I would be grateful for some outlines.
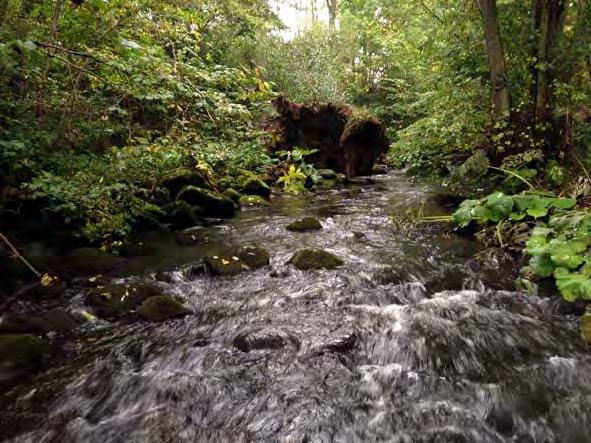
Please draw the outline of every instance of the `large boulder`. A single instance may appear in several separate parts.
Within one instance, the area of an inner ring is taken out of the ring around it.
[[[246,271],[258,269],[269,265],[270,261],[270,255],[268,251],[259,247],[244,247],[231,250],[219,255],[213,255],[205,257],[204,262],[207,268],[212,275],[219,276],[229,276],[238,274]]]
[[[168,175],[162,182],[162,186],[168,190],[170,194],[170,197],[174,199],[183,188],[187,186],[192,186],[209,189],[211,188],[211,183],[203,174],[197,171],[183,168],[183,169],[172,171]]]
[[[290,263],[299,269],[304,270],[334,269],[344,264],[343,260],[335,255],[326,251],[318,249],[306,249],[299,251],[291,258]]]
[[[317,104],[305,105],[292,103],[284,97],[279,97],[273,102],[279,114],[274,125],[280,138],[274,150],[289,150],[296,146],[303,149],[317,149],[316,153],[306,158],[318,169],[328,169],[345,174],[349,177],[371,174],[374,165],[388,150],[389,142],[386,136],[385,128],[379,120],[361,111],[343,105],[325,104]]]
[[[195,207],[199,207],[205,216],[222,217],[231,217],[235,214],[236,208],[234,202],[229,198],[220,194],[201,188],[193,186],[187,186],[178,193],[177,201],[183,201]]]
[[[109,284],[91,289],[86,297],[86,303],[91,306],[93,310],[99,317],[106,318],[118,318],[130,314],[137,308],[147,299],[161,294],[160,288],[155,285],[143,282],[130,282],[122,284]]]
[[[248,195],[255,195],[263,197],[267,199],[270,198],[271,190],[267,184],[262,180],[256,177],[249,176],[242,179],[241,184],[241,193]]]
[[[64,309],[57,308],[51,310],[39,312],[35,312],[23,314],[15,313],[4,316],[0,319],[0,333],[31,333],[39,335],[43,335],[52,332],[64,333],[74,329],[81,323],[80,318],[76,317],[71,313]]]

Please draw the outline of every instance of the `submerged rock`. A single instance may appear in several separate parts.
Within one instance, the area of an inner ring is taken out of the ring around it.
[[[177,198],[178,201],[183,201],[195,207],[199,207],[205,216],[224,217],[229,217],[233,216],[236,210],[234,203],[230,198],[224,196],[202,188],[191,186],[187,186],[181,190]]]
[[[195,226],[199,221],[199,211],[196,211],[195,208],[186,202],[182,201],[176,201],[164,208],[167,215],[167,218],[174,228],[181,229]]]
[[[375,180],[370,177],[353,177],[355,178],[351,178],[347,179],[347,184],[351,185],[364,186],[368,185],[375,184]]]
[[[270,202],[264,198],[260,196],[256,195],[245,195],[240,197],[239,202],[241,206],[269,206]]]
[[[49,350],[49,345],[42,339],[32,334],[0,334],[0,382],[3,382],[24,371],[30,371],[39,369],[43,361],[43,357]]]
[[[130,313],[147,299],[160,294],[160,288],[155,285],[142,282],[136,282],[124,284],[110,284],[93,289],[87,294],[86,303],[90,305],[95,313],[100,317],[107,318],[117,318]]]
[[[293,232],[302,232],[311,231],[322,230],[323,228],[320,222],[317,218],[311,217],[307,217],[302,219],[295,221],[288,225],[287,225],[286,229]]]
[[[51,332],[66,332],[76,328],[81,323],[80,319],[64,309],[59,308],[43,312],[38,312],[22,314],[10,314],[3,317],[0,321],[0,333],[30,333],[42,335]]]
[[[234,338],[233,342],[233,346],[243,352],[247,353],[254,350],[269,349],[279,349],[296,340],[295,339],[289,336],[284,332],[280,330],[272,328],[267,328],[259,330],[243,332]],[[299,343],[295,342],[296,346],[299,346]]]
[[[189,310],[185,308],[180,301],[170,296],[162,295],[158,296],[153,296],[143,301],[137,312],[140,317],[146,320],[154,322],[159,322],[182,317],[188,314]]]
[[[381,164],[377,164],[373,166],[372,170],[372,174],[377,175],[383,175],[388,173],[389,171],[389,169],[387,165]]]
[[[318,249],[305,249],[298,252],[291,258],[290,263],[294,265],[297,268],[302,270],[323,269],[333,269],[343,265],[344,261],[335,255],[326,251]]]

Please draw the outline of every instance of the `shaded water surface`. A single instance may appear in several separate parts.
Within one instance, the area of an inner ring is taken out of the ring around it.
[[[440,442],[586,442],[591,425],[591,359],[580,343],[575,320],[554,315],[548,300],[510,292],[512,276],[505,270],[473,260],[477,245],[434,226],[408,232],[396,232],[387,217],[429,200],[430,191],[410,184],[401,176],[394,174],[379,179],[376,185],[310,196],[277,198],[271,208],[248,210],[226,224],[204,228],[208,243],[184,249],[163,238],[130,268],[138,277],[157,280],[165,293],[180,296],[195,315],[161,324],[101,324],[90,339],[78,342],[74,355],[35,379],[4,394],[9,400],[3,414],[15,422],[0,424],[7,433],[18,422],[22,429],[12,439],[19,442]],[[183,271],[203,254],[217,251],[223,245],[259,245],[272,252],[272,267],[228,278],[217,278]],[[322,247],[342,257],[347,264],[335,271],[300,272],[285,264],[294,252],[303,247]],[[287,232],[284,226],[297,217],[319,216],[324,231],[299,234]],[[437,213],[445,210],[430,202],[424,210]],[[72,305],[81,304],[81,295],[72,294]]]

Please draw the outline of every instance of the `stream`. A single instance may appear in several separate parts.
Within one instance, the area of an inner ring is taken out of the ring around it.
[[[184,247],[165,235],[145,241],[150,246],[122,264],[124,278],[156,280],[164,293],[181,297],[194,314],[162,323],[100,321],[86,326],[78,340],[71,342],[69,354],[32,379],[15,386],[0,396],[3,413],[0,423],[0,440],[19,442],[311,442],[585,442],[591,440],[591,355],[580,341],[577,320],[556,314],[553,299],[512,292],[514,273],[494,261],[487,264],[474,258],[480,247],[472,240],[449,234],[447,227],[428,225],[408,230],[395,230],[389,217],[424,204],[425,213],[446,213],[451,209],[438,205],[434,189],[409,182],[401,172],[378,177],[375,184],[309,195],[276,197],[270,207],[246,209],[224,224],[203,227],[204,242]],[[262,246],[271,253],[271,266],[232,277],[213,277],[189,270],[205,255],[233,245]],[[343,258],[346,265],[331,271],[299,271],[286,263],[297,250],[308,247],[325,249]],[[285,229],[287,224],[306,215],[320,218],[323,231],[296,234]],[[83,296],[73,291],[69,297],[72,308],[83,308]],[[256,349],[244,349],[240,340],[259,343]]]

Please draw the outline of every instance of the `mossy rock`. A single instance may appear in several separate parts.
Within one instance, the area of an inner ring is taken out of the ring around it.
[[[317,172],[322,179],[329,180],[334,180],[337,178],[337,174],[334,170],[330,169],[319,169]]]
[[[86,299],[86,303],[92,307],[94,312],[100,317],[107,318],[117,318],[129,314],[147,299],[160,294],[160,288],[154,285],[142,282],[133,282],[125,284],[110,284],[92,289],[87,295]]]
[[[343,265],[344,261],[335,255],[326,251],[317,249],[305,249],[298,252],[291,258],[290,263],[294,265],[297,269],[306,270],[333,269]]]
[[[154,322],[159,322],[179,318],[188,314],[189,312],[180,301],[172,297],[164,295],[153,296],[143,301],[137,312],[140,317],[146,320]]]
[[[580,321],[580,327],[581,337],[584,342],[591,345],[591,312],[585,312]]]
[[[307,217],[293,222],[286,227],[287,230],[294,232],[302,232],[322,230],[323,228],[320,222],[317,218],[311,217]]]
[[[30,333],[42,335],[51,332],[58,332],[63,333],[74,329],[81,323],[79,319],[64,309],[58,308],[43,312],[37,312],[22,314],[10,314],[3,317],[0,323],[0,333]]]
[[[228,255],[216,255],[205,257],[204,262],[210,273],[215,276],[232,276],[250,270],[250,267],[236,255],[226,254]]]
[[[238,257],[251,269],[258,269],[270,265],[270,253],[266,249],[258,247],[243,247],[238,253]]]
[[[389,169],[387,165],[381,164],[377,164],[372,167],[372,174],[377,175],[384,175],[388,173],[389,171]]]
[[[355,177],[351,178],[347,178],[347,184],[351,185],[364,186],[368,185],[375,184],[375,180],[369,177]]]
[[[49,351],[49,346],[44,340],[33,334],[0,334],[0,382],[13,375],[12,371],[29,370],[38,369],[42,363],[44,355]]]
[[[215,276],[229,276],[238,274],[246,271],[258,269],[270,264],[270,255],[268,251],[259,247],[244,247],[242,248],[236,248],[219,255],[208,256],[204,260],[205,265],[211,274]]]
[[[233,201],[229,198],[217,193],[201,188],[193,186],[187,186],[180,191],[177,197],[177,201],[183,201],[192,206],[198,206],[203,211],[203,215],[207,216],[222,217],[232,217],[235,213],[236,209]]]
[[[263,197],[267,199],[270,198],[271,190],[267,184],[262,180],[256,177],[246,177],[241,182],[241,192],[246,195],[259,196]]]
[[[228,198],[232,200],[235,204],[239,204],[241,196],[242,196],[239,192],[232,188],[228,188],[221,194]]]
[[[316,188],[320,190],[329,190],[337,188],[339,186],[339,182],[335,179],[322,179],[316,184]]]
[[[184,201],[176,201],[165,208],[168,220],[175,229],[182,229],[195,226],[199,221],[199,217],[200,211],[196,209],[188,203]]]
[[[265,206],[269,206],[270,202],[264,198],[260,196],[256,195],[244,195],[240,197],[239,202],[241,206],[246,207]]]
[[[162,186],[168,190],[171,198],[175,198],[184,187],[193,186],[201,188],[209,189],[210,185],[205,177],[197,171],[193,171],[189,169],[182,169],[180,170],[172,171],[162,182]]]

